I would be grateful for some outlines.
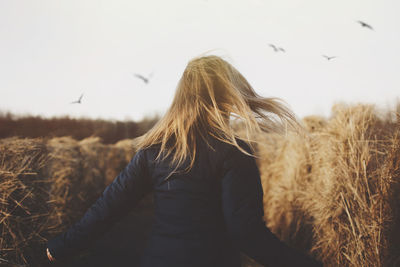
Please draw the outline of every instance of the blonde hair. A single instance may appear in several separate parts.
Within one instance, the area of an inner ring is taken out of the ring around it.
[[[190,170],[194,163],[196,155],[196,135],[201,136],[204,140],[206,135],[210,135],[221,141],[235,146],[244,153],[249,154],[237,144],[237,138],[241,139],[251,145],[255,141],[251,138],[264,131],[282,132],[283,125],[296,125],[297,122],[292,112],[277,98],[265,98],[258,95],[244,77],[231,64],[217,56],[211,55],[192,59],[188,64],[178,84],[172,104],[167,112],[151,130],[136,140],[136,148],[140,149],[149,147],[155,144],[160,144],[161,148],[157,158],[165,158],[172,154],[171,166],[175,166],[175,172],[189,157],[190,163],[186,170]],[[241,119],[242,134],[237,133],[231,123],[232,118]]]

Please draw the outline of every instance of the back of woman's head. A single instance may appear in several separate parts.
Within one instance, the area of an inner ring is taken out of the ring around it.
[[[242,152],[247,153],[237,144],[237,137],[250,144],[254,141],[252,137],[257,135],[263,131],[281,132],[284,124],[295,125],[296,121],[294,116],[288,108],[275,98],[265,98],[257,95],[246,79],[228,62],[217,56],[212,55],[192,59],[188,64],[178,84],[173,102],[166,114],[148,133],[138,139],[137,148],[145,148],[155,144],[161,144],[160,156],[172,155],[172,165],[178,167],[188,158],[190,158],[190,164],[187,169],[192,167],[195,159],[196,151],[196,135],[206,140],[210,136],[237,147]],[[232,123],[233,118],[240,120],[240,133],[233,128]]]

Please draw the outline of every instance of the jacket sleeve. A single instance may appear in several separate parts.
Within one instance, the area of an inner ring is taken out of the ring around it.
[[[144,151],[140,150],[135,155],[130,162],[125,168],[103,192],[102,194],[86,212],[82,218],[65,232],[48,241],[47,245],[52,256],[57,260],[62,260],[86,248],[95,240],[103,234],[107,230],[118,220],[135,206],[144,195],[151,191],[152,187],[151,180],[148,174],[147,163]]]
[[[224,175],[222,179],[222,201],[224,217],[228,231],[237,248],[261,264],[271,266],[322,266],[322,264],[316,261],[294,249],[291,248],[277,238],[265,225],[263,218],[263,193],[261,184],[259,171],[254,158],[243,153],[236,149],[235,152],[229,154],[228,158],[224,161]],[[247,145],[244,149],[249,152],[251,152]]]

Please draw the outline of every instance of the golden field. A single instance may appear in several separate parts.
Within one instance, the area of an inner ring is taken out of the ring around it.
[[[309,132],[302,135],[291,134],[284,137],[271,135],[263,136],[262,146],[259,150],[260,154],[259,164],[263,182],[265,219],[271,230],[288,243],[311,254],[322,261],[325,266],[400,266],[398,229],[400,230],[399,218],[400,146],[400,116],[394,112],[379,113],[373,106],[363,105],[349,107],[337,104],[332,110],[333,116],[328,120],[317,117],[304,118],[304,123]]]
[[[400,115],[394,111],[381,112],[371,105],[350,106],[338,105],[332,108],[332,115],[329,119],[316,116],[303,119],[306,131],[299,133],[290,133],[286,135],[266,134],[258,137],[261,141],[257,152],[264,193],[265,220],[268,227],[284,241],[322,261],[327,266],[400,266],[400,235]],[[50,139],[30,139],[12,138],[0,139],[0,228],[2,232],[0,242],[0,265],[7,262],[39,266],[47,260],[42,252],[46,239],[62,231],[80,216],[127,163],[134,153],[130,139],[106,146],[98,138],[92,137],[78,141],[68,137],[58,137]],[[247,262],[244,266],[257,266]]]
[[[0,265],[5,264],[12,266],[16,264],[31,266],[41,266],[47,262],[44,252],[47,239],[64,230],[82,215],[90,205],[125,166],[134,154],[130,140],[121,141],[113,145],[105,145],[101,143],[99,138],[94,137],[77,141],[69,137],[46,139],[22,139],[14,138],[0,139],[0,226],[1,231],[0,248],[1,252]]]

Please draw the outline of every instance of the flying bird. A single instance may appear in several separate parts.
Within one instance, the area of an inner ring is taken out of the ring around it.
[[[132,75],[137,78],[142,80],[145,84],[148,84],[150,79],[151,78],[153,73],[150,74],[146,77],[140,74],[134,73]]]
[[[357,22],[363,27],[367,28],[371,30],[373,30],[373,27],[370,25],[362,21],[358,20]]]
[[[69,104],[81,104],[81,100],[82,100],[84,94],[81,94],[81,95],[78,100],[72,102]]]
[[[283,47],[278,47],[273,44],[269,44],[270,47],[273,48],[274,52],[286,52],[285,49],[281,48]]]
[[[336,56],[332,56],[322,55],[322,57],[326,58],[328,61],[332,59],[337,58]]]

